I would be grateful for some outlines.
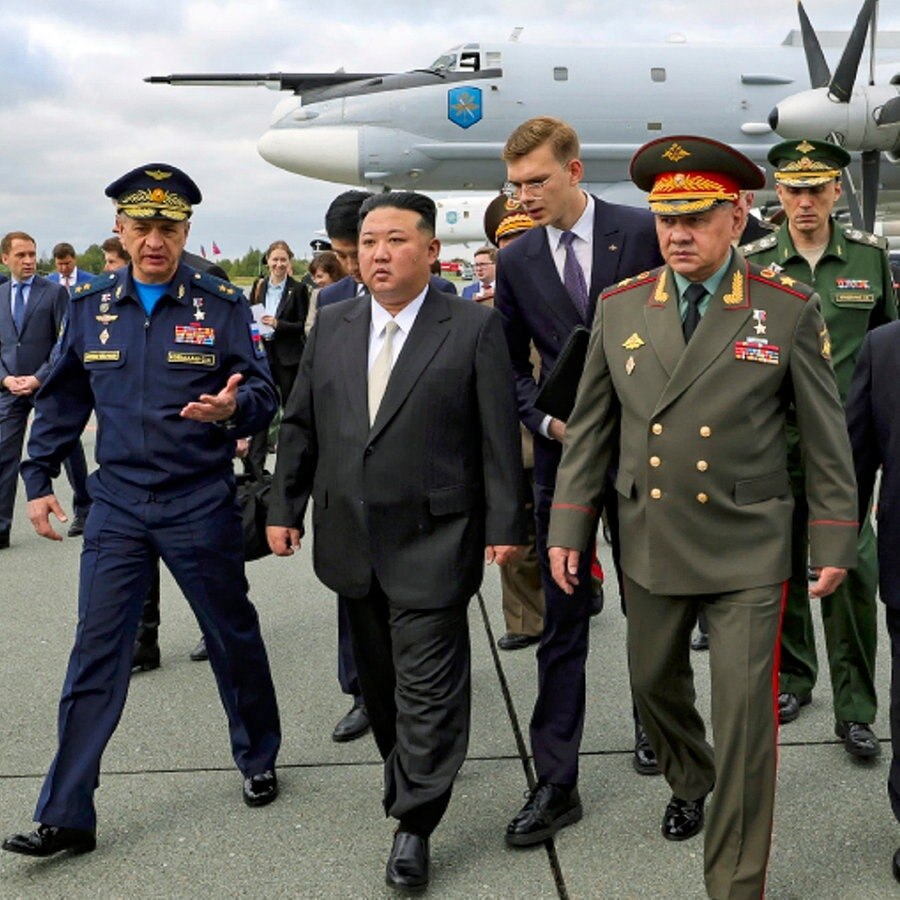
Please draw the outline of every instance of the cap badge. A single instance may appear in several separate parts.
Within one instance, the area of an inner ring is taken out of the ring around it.
[[[145,170],[145,174],[151,178],[157,181],[161,181],[171,177],[172,173],[167,171],[159,170]]]
[[[796,150],[804,154],[814,150],[816,148],[811,144],[805,140],[796,146]]]
[[[663,157],[675,163],[679,162],[691,154],[682,147],[676,142],[671,145],[662,155]]]

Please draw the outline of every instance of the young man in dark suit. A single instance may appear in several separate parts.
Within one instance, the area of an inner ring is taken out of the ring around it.
[[[890,717],[892,756],[887,791],[895,817],[900,821],[900,513],[900,363],[900,322],[892,322],[869,332],[863,341],[846,403],[846,414],[857,480],[860,523],[866,522],[878,470],[883,469],[877,507],[877,547],[880,599],[885,605],[885,618],[891,642],[891,660]],[[893,874],[900,882],[900,849],[893,855]]]
[[[3,264],[9,267],[13,279],[0,286],[0,549],[8,547],[21,453],[28,419],[34,405],[34,395],[49,373],[51,366],[50,356],[59,334],[69,302],[68,290],[36,274],[36,244],[25,232],[9,232],[0,243]],[[72,454],[73,458],[80,455],[79,464],[73,468],[67,458],[65,468],[74,492],[75,518],[69,531],[70,536],[81,534],[85,515],[90,505],[86,484],[86,467],[83,450],[79,441]]]
[[[422,195],[406,192],[377,195],[363,205],[360,238],[360,272],[372,293],[322,309],[305,350],[298,379],[282,423],[269,517],[269,543],[274,553],[285,557],[299,547],[307,501],[313,497],[314,561],[317,576],[340,595],[347,607],[359,674],[376,741],[385,762],[384,811],[400,821],[385,873],[389,886],[422,889],[428,882],[428,840],[448,805],[455,776],[466,755],[470,713],[470,655],[466,605],[481,583],[485,559],[503,564],[524,541],[521,455],[512,378],[499,315],[490,309],[437,292],[429,284],[429,267],[438,254],[434,202]]]
[[[534,435],[535,479],[535,509],[538,547],[546,602],[543,637],[538,652],[539,685],[530,734],[539,785],[507,829],[507,842],[516,846],[538,844],[583,815],[577,789],[579,751],[585,711],[585,670],[591,602],[590,553],[583,554],[578,587],[573,597],[566,597],[551,578],[547,556],[547,528],[565,424],[534,407],[539,390],[531,358],[532,342],[541,357],[541,378],[547,378],[574,327],[592,324],[596,299],[604,288],[624,278],[656,267],[661,261],[652,218],[646,211],[610,204],[584,192],[579,185],[583,175],[577,133],[563,121],[544,116],[524,122],[508,139],[503,155],[507,163],[509,196],[515,196],[537,225],[498,255],[495,306],[502,314],[516,381],[519,412],[522,422]],[[637,720],[634,765],[641,774],[657,774],[656,761]]]

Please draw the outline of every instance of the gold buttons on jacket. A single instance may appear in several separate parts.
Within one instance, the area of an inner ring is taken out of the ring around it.
[[[661,459],[657,456],[652,456],[649,460],[650,466],[656,468],[661,465]]]
[[[653,435],[661,435],[663,432],[663,428],[662,424],[658,423],[654,423],[651,428]]]
[[[709,466],[707,461],[702,459],[697,461],[696,465],[696,469],[700,472],[706,472]]]
[[[708,495],[702,492],[698,493],[696,498],[699,503],[704,504],[708,502]]]
[[[710,437],[712,433],[711,427],[704,425],[699,429],[699,433],[701,437],[706,438]]]
[[[659,488],[655,488],[650,491],[650,495],[652,499],[659,500],[662,496],[662,492]]]

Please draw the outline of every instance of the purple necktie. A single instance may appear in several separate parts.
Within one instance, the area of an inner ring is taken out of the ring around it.
[[[24,293],[24,286],[22,282],[18,282],[16,286],[13,314],[14,321],[17,332],[21,334],[23,327],[26,307]]]
[[[565,259],[563,272],[564,276],[564,284],[582,319],[585,323],[589,322],[590,315],[588,295],[588,291],[583,270],[576,256],[573,246],[576,235],[569,230],[562,233],[561,242],[565,249]]]

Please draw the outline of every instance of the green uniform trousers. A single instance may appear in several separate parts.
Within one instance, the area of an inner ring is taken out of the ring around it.
[[[811,602],[821,606],[832,687],[835,718],[841,721],[872,723],[876,718],[877,700],[874,680],[877,642],[877,618],[876,597],[878,578],[876,540],[869,516],[859,535],[857,566],[849,571],[842,585],[829,597]],[[805,498],[803,465],[796,434],[789,429],[789,468],[795,504],[792,526],[792,569],[782,631],[780,674],[780,691],[802,695],[811,692],[817,681],[818,664],[807,578],[808,554],[808,509]]]
[[[673,596],[652,594],[626,576],[628,651],[632,688],[640,717],[664,775],[675,796],[685,800],[697,800],[715,788],[706,818],[704,860],[707,893],[717,900],[757,900],[763,895],[772,828],[777,756],[777,652],[784,591],[782,584],[719,594]],[[716,752],[706,740],[704,723],[696,708],[690,649],[691,632],[700,610],[704,609],[709,627],[713,738]]]

